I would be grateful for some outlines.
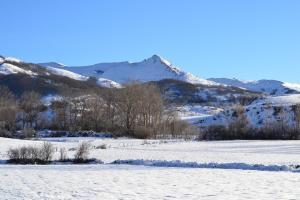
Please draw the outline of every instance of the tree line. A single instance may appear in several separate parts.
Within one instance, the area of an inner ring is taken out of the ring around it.
[[[20,134],[27,136],[33,136],[36,130],[47,129],[65,131],[73,131],[92,130],[98,132],[108,132],[112,133],[116,136],[126,136],[140,138],[165,138],[169,137],[176,138],[186,138],[197,133],[197,129],[177,117],[176,113],[165,109],[166,104],[156,86],[148,84],[131,83],[120,89],[102,89],[86,92],[77,92],[66,90],[55,100],[51,101],[50,106],[43,103],[41,95],[33,91],[24,92],[20,97],[16,97],[10,92],[8,88],[0,86],[0,135],[9,137]]]

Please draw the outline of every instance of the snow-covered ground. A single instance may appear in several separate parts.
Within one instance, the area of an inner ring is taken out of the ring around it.
[[[300,164],[300,141],[220,141],[202,142],[192,141],[170,140],[150,140],[126,139],[111,139],[89,138],[48,138],[43,140],[51,141],[58,150],[61,147],[66,147],[71,158],[75,152],[73,149],[76,148],[81,141],[90,141],[93,148],[91,151],[90,157],[100,159],[106,163],[112,162],[116,160],[158,160],[190,162],[205,163],[240,163],[253,164],[276,165],[296,165]],[[7,159],[6,153],[9,148],[32,144],[35,145],[41,145],[44,141],[17,140],[15,139],[0,138],[0,159]],[[105,149],[98,149],[96,148],[104,144],[108,147]],[[58,158],[58,151],[55,156]]]
[[[0,193],[1,199],[17,200],[21,199],[36,200],[52,199],[59,200],[76,199],[85,200],[114,199],[135,200],[162,199],[198,199],[205,200],[228,199],[232,200],[251,199],[298,199],[300,195],[300,174],[281,172],[272,172],[229,170],[207,169],[171,168],[161,168],[126,166],[96,165],[83,165],[79,166],[0,166]]]
[[[200,120],[210,118],[219,113],[223,111],[223,109],[209,106],[193,105],[186,105],[182,106],[179,106],[171,108],[178,113],[178,117],[180,117],[180,119],[184,120],[192,124],[196,123]]]
[[[57,165],[39,166],[29,165],[25,166],[17,165],[0,165],[0,197],[4,199],[297,199],[300,194],[300,175],[299,170],[292,171],[282,167],[300,164],[300,141],[219,141],[205,142],[174,140],[142,140],[121,138],[117,139],[85,138],[49,138],[44,140],[50,141],[58,149],[65,146],[70,157],[74,155],[74,150],[80,141],[90,141],[93,147],[90,157],[101,159],[106,164],[88,165]],[[0,160],[7,159],[6,152],[10,147],[33,144],[40,145],[43,141],[20,140],[0,138]],[[125,161],[129,164],[108,164],[116,160]],[[107,149],[97,149],[97,147],[105,143]],[[54,156],[58,158],[58,151]]]

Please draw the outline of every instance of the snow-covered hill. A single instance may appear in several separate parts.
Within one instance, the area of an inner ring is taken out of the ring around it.
[[[37,74],[30,70],[28,70],[24,69],[17,65],[21,62],[21,61],[15,58],[10,57],[6,57],[0,56],[0,74],[5,75],[11,74],[15,74],[20,73],[29,75],[34,76],[32,75],[37,75]]]
[[[268,124],[277,123],[281,120],[284,119],[286,123],[291,124],[295,124],[295,114],[294,112],[295,106],[300,104],[300,94],[288,94],[290,95],[274,96],[268,96],[259,98],[248,105],[244,106],[245,111],[249,122],[253,127],[261,127]],[[182,120],[183,119],[187,120],[196,125],[202,127],[206,127],[212,125],[227,125],[235,119],[232,116],[233,111],[231,106],[226,108],[226,107],[222,110],[218,109],[218,112],[212,113],[214,112],[207,113],[207,111],[203,109],[196,109],[190,106],[194,112],[188,114],[191,120],[188,118],[184,118],[184,115],[183,108],[188,107],[187,105],[182,107],[179,111],[180,116],[183,116]]]
[[[42,63],[38,65],[34,64],[26,63],[22,61],[15,58],[9,57],[0,56],[0,75],[6,75],[17,74],[28,75],[32,77],[56,75],[62,77],[66,77],[77,81],[81,81],[83,82],[89,80],[89,76],[84,76],[65,69],[63,64],[53,62],[47,63]],[[100,78],[96,80],[96,81],[98,85],[103,87],[110,88],[120,88],[121,86],[120,84],[108,79],[102,78]]]
[[[83,76],[90,77],[103,78],[111,80],[117,83],[123,84],[128,82],[135,81],[146,82],[153,81],[157,81],[165,79],[173,79],[183,81],[194,84],[214,85],[218,85],[217,83],[204,79],[198,77],[190,73],[185,72],[182,70],[174,66],[168,61],[157,55],[153,55],[153,56],[140,62],[132,62],[134,63],[127,62],[105,63],[101,63],[93,65],[87,66],[76,66],[78,67],[65,66],[61,64],[53,62],[47,63],[40,63],[40,65],[50,67],[58,68],[62,68]]]
[[[249,81],[243,81],[233,78],[235,79],[221,78],[212,78],[208,80],[210,80],[218,83],[236,87],[244,88],[244,89],[257,92],[261,92],[266,94],[275,95],[280,95],[300,92],[300,84],[295,84],[287,83],[275,80],[269,80]]]

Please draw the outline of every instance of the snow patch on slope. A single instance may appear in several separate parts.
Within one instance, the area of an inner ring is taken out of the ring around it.
[[[27,70],[25,70],[12,64],[6,63],[4,63],[0,65],[0,74],[4,74],[5,75],[21,73],[26,74],[32,76],[38,75],[37,74],[31,71]]]
[[[22,61],[18,59],[13,57],[5,57],[4,60],[6,61],[19,63]]]
[[[37,64],[45,67],[46,67],[61,68],[65,66],[64,64],[55,62],[48,62],[46,63],[39,63]]]
[[[56,68],[48,66],[49,67],[45,67],[53,73],[57,75],[63,76],[73,79],[81,81],[85,81],[88,80],[88,77],[83,76],[70,71],[58,68]]]
[[[97,81],[97,84],[103,87],[110,88],[121,88],[122,86],[120,84],[108,79],[103,78],[99,78]]]
[[[285,83],[287,82],[283,83],[283,86],[297,91],[300,91],[300,84],[292,83]]]
[[[274,96],[270,96],[263,99],[258,100],[252,103],[251,105],[264,105],[281,106],[288,106],[295,105],[300,103],[300,94],[292,94],[290,95]]]
[[[223,109],[209,106],[193,105],[186,105],[182,106],[178,106],[173,108],[173,110],[177,112],[179,118],[188,122],[192,124],[196,123],[201,120],[206,118],[211,117],[223,111]]]

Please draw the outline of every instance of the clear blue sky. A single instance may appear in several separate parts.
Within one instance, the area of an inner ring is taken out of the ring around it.
[[[264,78],[295,82],[300,82],[300,1],[296,0],[139,0],[1,0],[0,54],[17,57],[27,61],[35,62],[54,61],[60,62],[70,65],[82,65],[113,61],[139,61],[154,54],[158,54],[170,60],[173,64],[202,77],[234,77],[251,80]]]

